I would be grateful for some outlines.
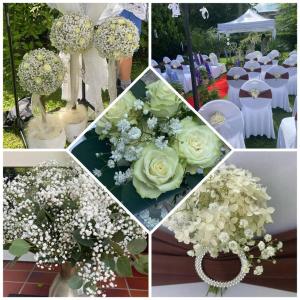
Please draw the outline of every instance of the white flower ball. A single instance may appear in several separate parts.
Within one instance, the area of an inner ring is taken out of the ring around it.
[[[69,13],[71,14],[66,14],[59,18],[55,20],[52,26],[50,34],[50,38],[52,45],[60,51],[71,54],[76,53],[81,53],[87,50],[91,46],[93,39],[93,23],[91,19],[87,16],[81,15],[74,13]]]
[[[118,60],[123,57],[129,57],[133,56],[134,52],[139,48],[139,36],[138,29],[132,22],[125,18],[121,17],[112,17],[107,19],[102,23],[98,27],[95,32],[94,37],[94,42],[95,46],[98,51],[100,56],[109,59]]]
[[[42,48],[31,51],[24,55],[23,59],[19,67],[18,71],[18,75],[22,88],[27,91],[33,94],[44,95],[48,95],[52,93],[58,89],[61,85],[63,83],[65,71],[64,65],[62,61],[58,55],[51,51]]]

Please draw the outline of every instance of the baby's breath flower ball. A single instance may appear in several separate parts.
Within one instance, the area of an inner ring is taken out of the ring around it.
[[[100,56],[108,59],[117,60],[123,57],[131,57],[138,48],[139,46],[139,36],[137,27],[130,21],[122,17],[113,17],[109,18],[99,25],[95,32],[94,38],[94,42],[95,46],[98,51]]]
[[[44,95],[48,95],[52,93],[58,89],[63,82],[65,70],[62,60],[53,52],[42,48],[31,51],[24,55],[23,59],[19,67],[18,71],[18,75],[22,88],[33,94]]]
[[[93,23],[91,19],[87,16],[81,15],[74,13],[69,13],[71,14],[66,14],[59,18],[55,20],[52,26],[50,34],[50,38],[52,45],[60,51],[71,54],[76,53],[81,53],[88,49],[91,45],[93,38]]]

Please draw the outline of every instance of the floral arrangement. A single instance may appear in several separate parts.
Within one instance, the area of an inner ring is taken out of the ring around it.
[[[141,254],[147,246],[146,235],[140,227],[113,201],[109,195],[78,167],[59,167],[54,161],[31,169],[26,173],[18,175],[12,180],[4,179],[4,220],[3,227],[5,248],[17,259],[28,252],[33,252],[38,267],[50,269],[60,265],[71,264],[75,270],[74,275],[68,281],[70,287],[74,289],[82,288],[84,293],[88,295],[105,295],[101,289],[115,286],[116,273],[120,276],[132,276],[132,265],[140,272],[147,273],[147,256]]]
[[[123,17],[111,17],[102,22],[95,31],[94,38],[94,42],[95,46],[98,51],[100,56],[109,59],[114,60],[118,60],[123,57],[131,57],[138,48],[139,46],[139,36],[137,27],[129,20]]]
[[[54,21],[51,30],[50,35],[50,39],[53,46],[60,51],[71,54],[76,53],[81,53],[88,49],[92,45],[94,31],[93,24],[92,20],[88,17],[84,15],[80,15],[76,13],[69,13],[62,16]]]
[[[179,188],[187,174],[195,174],[201,172],[205,169],[214,166],[221,156],[222,143],[208,127],[202,124],[198,117],[191,111],[163,81],[159,80],[146,85],[146,98],[138,99],[130,92],[124,95],[100,120],[97,125],[96,132],[102,140],[106,140],[111,146],[111,152],[104,168],[116,168],[114,178],[116,187],[132,180],[135,190],[142,198],[153,199],[157,198],[164,193]],[[94,173],[97,177],[101,177],[103,169],[96,169]],[[122,172],[117,169],[120,165],[127,166],[127,170]],[[103,154],[98,153],[99,158],[103,160]]]
[[[204,248],[214,258],[218,256],[221,252],[225,253],[232,252],[235,254],[245,256],[246,262],[243,266],[241,271],[245,274],[249,273],[252,267],[254,275],[260,275],[264,272],[262,262],[269,260],[275,262],[274,257],[278,251],[283,247],[282,242],[272,239],[271,234],[265,234],[265,224],[272,222],[272,215],[275,211],[273,207],[268,207],[267,202],[270,198],[266,191],[266,188],[259,183],[260,179],[252,176],[250,172],[246,170],[237,168],[233,165],[222,167],[211,176],[165,223],[168,228],[175,233],[176,240],[188,244],[193,243],[193,250],[189,250],[187,254],[191,256],[197,256],[201,254]],[[254,256],[251,252],[254,249],[259,249],[259,254]],[[264,239],[257,239],[264,234]]]
[[[211,125],[216,126],[224,123],[226,119],[223,113],[217,111],[217,112],[214,113],[210,116],[210,120],[209,121]]]
[[[25,54],[21,63],[18,70],[18,75],[22,88],[27,91],[33,94],[42,95],[48,95],[52,93],[58,89],[61,85],[63,81],[65,72],[64,64],[57,54],[51,51],[42,48],[40,49],[33,50]]]

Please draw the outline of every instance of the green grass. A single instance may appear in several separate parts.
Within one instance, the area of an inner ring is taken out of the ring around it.
[[[3,147],[9,149],[19,149],[24,147],[21,137],[18,130],[16,126],[9,128],[4,128],[3,133]],[[52,111],[58,109],[65,106],[66,102],[60,99],[61,91],[62,90],[58,90],[46,98],[46,111]],[[133,64],[132,71],[132,78],[133,80],[144,71],[144,69],[148,66],[147,59],[143,59],[139,58],[140,59],[135,59]],[[4,88],[3,95],[3,111],[8,111],[15,107],[14,103],[14,98],[12,92]],[[106,95],[108,94],[104,92]],[[104,98],[104,100],[108,97]]]

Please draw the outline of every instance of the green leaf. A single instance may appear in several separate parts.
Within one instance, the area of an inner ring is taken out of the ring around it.
[[[112,240],[116,242],[120,242],[124,240],[124,235],[122,231],[121,230],[115,233],[114,234],[112,238]]]
[[[77,275],[73,275],[68,281],[68,284],[71,289],[77,289],[81,288],[81,287],[83,284],[83,279]]]
[[[25,254],[28,253],[31,247],[31,246],[29,243],[22,239],[17,239],[13,241],[9,248],[9,253],[15,256],[20,257]]]
[[[115,269],[115,263],[114,256],[110,254],[104,254],[103,258],[102,256],[102,261],[104,262],[107,267],[114,271]]]
[[[141,253],[146,249],[147,245],[147,241],[144,239],[135,239],[131,241],[130,241],[127,246],[128,250],[131,254],[136,255]]]
[[[108,241],[112,247],[113,249],[118,255],[123,256],[124,252],[120,245],[119,245],[115,242],[110,239]]]
[[[73,232],[73,236],[78,243],[86,247],[89,247],[90,248],[94,246],[94,240],[90,239],[89,240],[85,239],[82,239],[80,232],[80,231],[81,230],[77,229]]]
[[[135,268],[139,273],[148,275],[148,255],[143,255],[141,256],[140,256],[135,260],[133,264]]]
[[[131,265],[129,258],[125,256],[122,256],[117,259],[116,268],[116,270],[119,276],[124,277],[130,277],[132,276],[132,272]]]

